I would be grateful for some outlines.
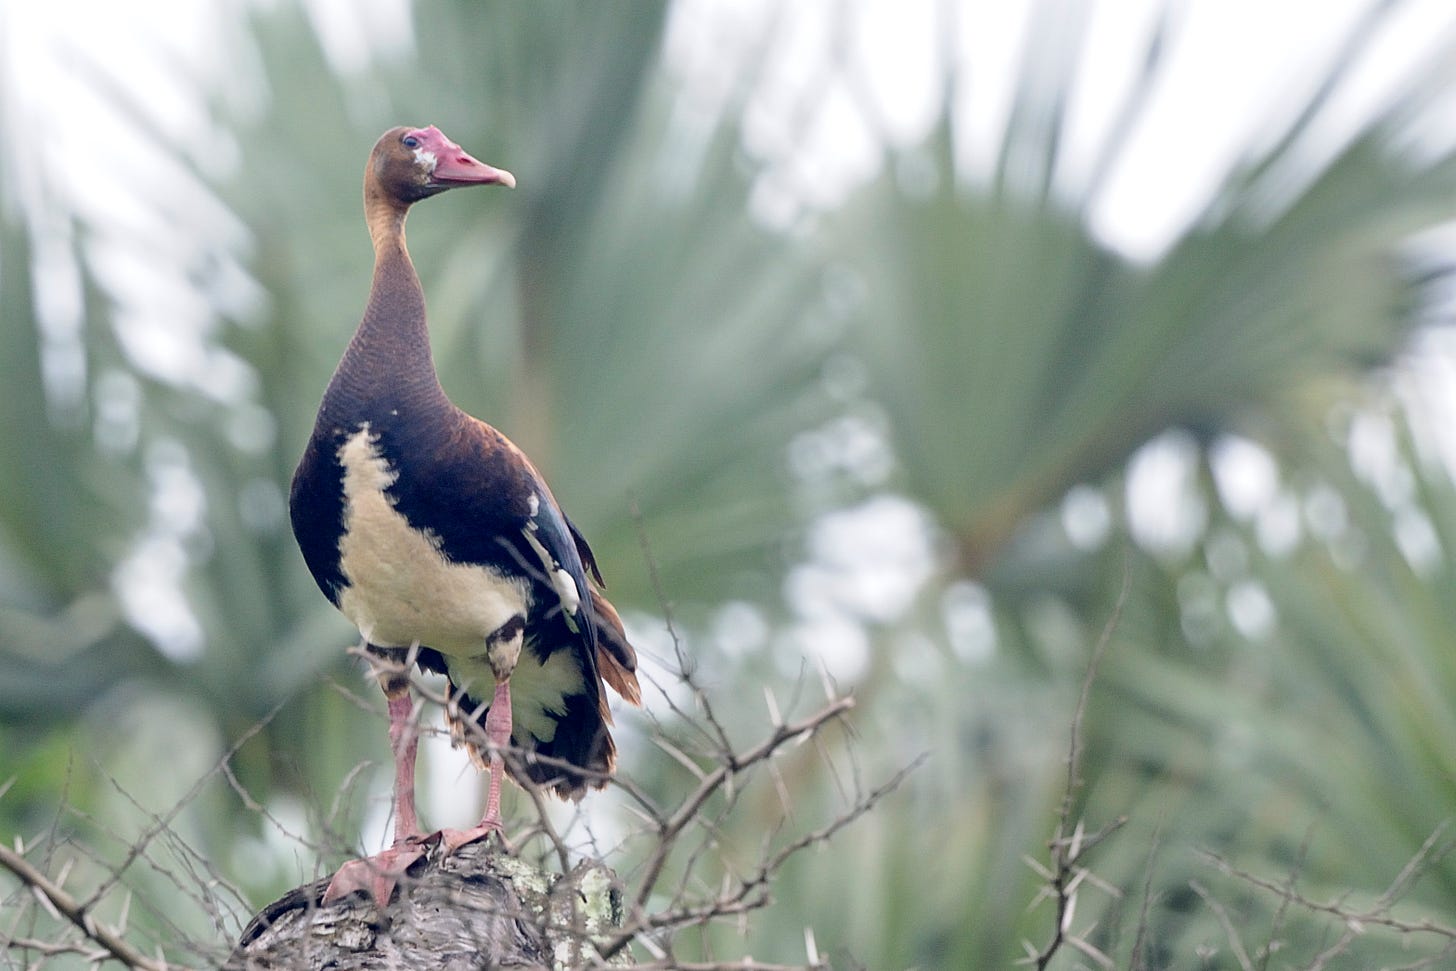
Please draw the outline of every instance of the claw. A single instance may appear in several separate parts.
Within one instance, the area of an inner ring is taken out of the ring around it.
[[[483,820],[480,824],[465,830],[442,828],[435,836],[440,843],[442,856],[449,856],[461,847],[488,837],[492,834],[501,834],[504,839],[502,822]]]
[[[367,892],[381,912],[387,907],[399,879],[411,865],[426,854],[427,846],[416,839],[394,845],[373,856],[350,861],[342,865],[334,875],[324,893],[320,904],[327,906],[359,891]]]

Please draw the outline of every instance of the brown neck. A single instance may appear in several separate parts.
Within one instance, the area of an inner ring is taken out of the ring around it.
[[[404,244],[404,228],[409,206],[390,197],[373,178],[366,178],[364,190],[364,207],[366,221],[377,258],[383,249],[396,245],[403,250]]]
[[[366,186],[366,216],[375,252],[375,264],[369,300],[362,319],[334,376],[339,389],[352,397],[375,398],[386,396],[396,399],[442,396],[430,349],[423,290],[405,245],[404,225],[408,207],[369,190],[371,185]]]

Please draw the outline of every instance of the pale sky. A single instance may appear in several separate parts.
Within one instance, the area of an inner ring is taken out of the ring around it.
[[[962,162],[972,176],[986,173],[996,157],[1016,86],[1050,86],[1067,73],[1076,77],[1055,185],[1069,198],[1079,197],[1123,98],[1137,75],[1148,37],[1161,11],[1172,12],[1165,69],[1088,219],[1102,240],[1135,259],[1154,259],[1207,205],[1220,180],[1250,143],[1291,117],[1337,57],[1343,37],[1371,6],[1369,0],[1065,0],[960,3],[809,0],[784,5],[773,0],[684,0],[669,36],[669,51],[690,86],[711,106],[735,80],[734,64],[757,42],[764,22],[774,21],[774,43],[760,91],[750,102],[744,131],[751,149],[784,160],[770,171],[761,207],[767,216],[791,222],[805,199],[830,207],[879,167],[879,153],[859,103],[868,95],[879,127],[900,144],[914,144],[933,122],[944,49],[950,47],[962,56],[957,118]],[[1352,78],[1314,129],[1302,155],[1312,164],[1329,154],[1456,25],[1456,10],[1444,0],[1410,2],[1351,72]],[[823,82],[820,67],[833,50],[847,50],[867,82],[857,90]],[[1031,33],[1049,54],[1026,68],[1021,55]],[[801,92],[818,84],[819,109],[804,113]],[[851,10],[847,31],[836,34],[836,11]]]
[[[682,0],[673,21],[668,50],[688,85],[710,103],[736,75],[735,58],[757,41],[768,18],[776,18],[773,52],[762,88],[750,105],[746,134],[752,148],[784,160],[767,177],[759,202],[767,216],[792,217],[807,196],[812,205],[831,205],[877,168],[878,153],[855,97],[871,99],[877,122],[896,140],[909,144],[926,131],[935,109],[943,51],[950,46],[965,56],[959,112],[963,160],[970,172],[983,171],[995,154],[1014,87],[1052,83],[1063,72],[1077,75],[1057,185],[1075,197],[1099,151],[1115,108],[1135,76],[1148,34],[1160,12],[1169,9],[1174,27],[1165,73],[1088,217],[1097,235],[1134,258],[1155,257],[1202,207],[1240,150],[1299,105],[1334,57],[1342,34],[1370,5],[1370,0],[1050,0],[1044,2],[836,0]],[[119,204],[90,160],[98,143],[123,157],[149,158],[76,62],[79,55],[143,98],[162,135],[199,145],[194,157],[206,168],[226,167],[235,157],[221,134],[209,131],[198,91],[166,67],[172,62],[205,78],[238,61],[228,39],[238,35],[247,0],[149,0],[120,4],[106,0],[0,0],[0,70],[8,71],[6,122],[56,147],[44,157],[90,172],[92,179],[66,179],[85,207]],[[1413,0],[1362,64],[1308,148],[1312,158],[1330,150],[1452,26],[1456,13],[1445,0]],[[406,0],[305,0],[332,62],[342,71],[358,70],[373,56],[405,53],[412,44]],[[799,114],[802,90],[835,46],[850,51],[866,82],[858,92],[830,85],[807,120]],[[1030,72],[1018,66],[1029,32],[1067,56],[1041,59]],[[223,90],[246,102],[257,79],[242,64],[239,76],[224,79]],[[39,161],[12,139],[5,161],[25,173]]]

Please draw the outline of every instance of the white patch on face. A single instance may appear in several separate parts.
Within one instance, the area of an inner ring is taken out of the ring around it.
[[[580,595],[574,579],[568,571],[558,565],[530,528],[522,533],[538,556],[563,608],[569,616],[576,616],[580,605]]]
[[[343,444],[338,454],[344,469],[344,533],[339,542],[340,567],[349,585],[340,593],[340,609],[368,641],[382,647],[405,647],[418,642],[448,655],[469,656],[483,652],[487,637],[516,615],[526,616],[530,605],[528,583],[483,566],[450,563],[441,552],[438,536],[412,527],[385,494],[399,475],[380,454],[366,423]]]
[[[523,650],[509,683],[512,703],[513,731],[519,742],[524,742],[523,731],[543,742],[554,740],[557,722],[546,713],[564,714],[566,696],[584,691],[584,682],[579,668],[569,650],[557,650],[543,665],[531,650]],[[488,702],[494,693],[496,681],[490,665],[483,658],[447,658],[450,679],[473,698]]]
[[[423,147],[419,147],[414,150],[414,155],[418,163],[429,173],[433,173],[438,163],[437,156]]]

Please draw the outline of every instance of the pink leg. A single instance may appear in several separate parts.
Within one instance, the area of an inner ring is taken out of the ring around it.
[[[489,757],[490,775],[486,811],[480,823],[468,830],[441,829],[441,841],[447,854],[460,847],[503,829],[500,811],[501,784],[504,773],[504,763],[500,750],[509,745],[513,724],[508,681],[498,681],[491,705],[486,717],[485,730],[490,749]]]
[[[413,707],[410,695],[406,692],[388,699],[390,722],[389,734],[395,759],[394,820],[395,843],[422,836],[418,823],[415,802],[415,769],[418,746],[418,733],[413,718]]]
[[[391,743],[395,764],[394,805],[394,841],[392,846],[375,855],[345,863],[335,874],[321,899],[326,906],[359,890],[368,891],[381,911],[386,907],[400,875],[426,852],[416,814],[414,780],[418,741],[418,733],[412,717],[412,704],[409,692],[405,690],[388,698]]]

